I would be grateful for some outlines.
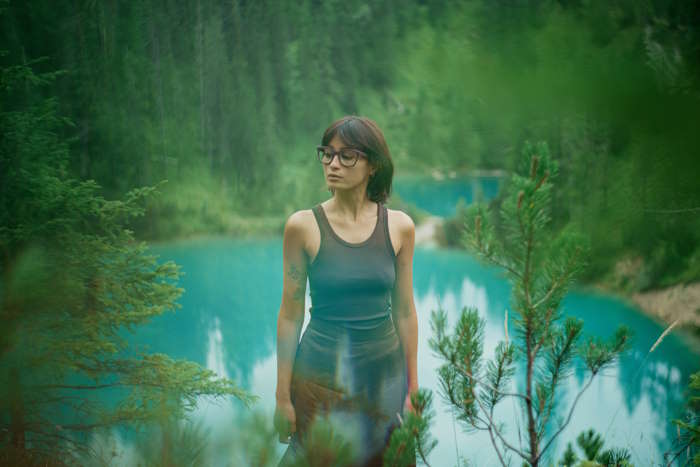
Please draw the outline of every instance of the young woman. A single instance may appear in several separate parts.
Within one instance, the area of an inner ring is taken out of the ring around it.
[[[412,219],[401,211],[387,209],[384,204],[391,191],[393,164],[383,134],[373,121],[365,117],[348,116],[335,121],[325,132],[316,152],[332,197],[310,209],[294,212],[286,222],[283,241],[283,292],[277,327],[277,378],[275,424],[282,441],[290,444],[279,465],[287,465],[306,455],[314,457],[313,446],[307,445],[307,434],[313,422],[322,417],[351,445],[354,465],[381,465],[383,453],[403,411],[412,409],[409,395],[417,389],[417,323],[412,284],[412,269],[415,229]],[[299,338],[304,316],[307,275],[309,280],[312,305],[309,324],[300,342]]]

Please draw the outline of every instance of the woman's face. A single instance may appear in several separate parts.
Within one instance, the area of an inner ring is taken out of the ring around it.
[[[328,165],[322,164],[327,185],[332,188],[341,189],[351,189],[364,183],[368,180],[369,176],[373,174],[375,170],[365,157],[360,156],[354,167],[345,167],[340,162],[337,154]],[[347,146],[336,134],[328,144],[335,151]]]

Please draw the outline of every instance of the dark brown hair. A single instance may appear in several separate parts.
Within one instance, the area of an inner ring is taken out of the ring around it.
[[[366,117],[348,115],[333,122],[325,131],[321,140],[321,145],[327,146],[336,134],[346,145],[360,150],[367,154],[369,162],[376,167],[375,173],[370,177],[367,188],[368,196],[370,200],[384,204],[391,193],[393,174],[393,162],[386,142],[382,132],[374,121]]]

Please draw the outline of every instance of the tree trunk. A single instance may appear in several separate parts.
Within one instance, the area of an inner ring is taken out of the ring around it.
[[[87,179],[91,177],[91,163],[89,151],[89,141],[90,131],[89,118],[84,114],[88,111],[84,109],[81,112],[80,123],[81,129],[79,133],[82,149],[80,155],[80,175],[82,179]],[[80,47],[80,57],[82,63],[78,64],[78,68],[86,72],[89,70],[86,50],[85,37],[82,22],[82,13],[79,4],[74,2],[76,17],[76,23],[78,36]],[[89,86],[92,86],[93,81],[91,78]]]
[[[206,91],[204,78],[205,60],[205,49],[202,16],[201,0],[197,0],[197,36],[196,40],[198,57],[197,62],[199,70],[200,120],[200,134],[202,151],[207,154],[208,160],[208,166],[210,170],[214,170],[214,164],[213,155],[207,140],[206,115]]]
[[[532,404],[532,382],[534,358],[532,350],[531,334],[529,330],[526,337],[527,347],[527,364],[526,387],[526,401],[528,421],[528,433],[530,453],[531,462],[530,463],[532,467],[537,467],[538,463],[536,459],[537,457],[537,439],[534,414]]]
[[[163,175],[167,175],[167,149],[164,124],[164,101],[162,80],[159,37],[156,32],[155,24],[155,14],[153,10],[153,5],[151,2],[150,29],[153,53],[153,58],[156,89],[156,97],[159,116],[161,139],[161,160]]]
[[[15,366],[10,371],[9,379],[10,389],[10,432],[11,444],[15,451],[19,453],[25,450],[25,437],[24,414],[24,410],[19,378],[19,372]]]

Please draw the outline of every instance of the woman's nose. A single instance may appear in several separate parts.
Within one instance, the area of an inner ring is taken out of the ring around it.
[[[339,153],[334,155],[329,165],[334,167],[337,168],[341,167],[340,160],[339,162],[340,156],[340,154]]]

